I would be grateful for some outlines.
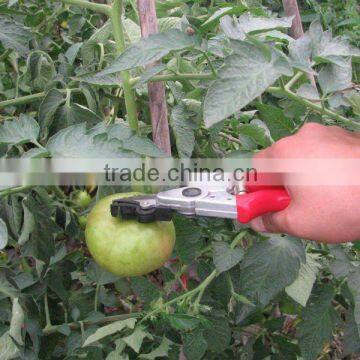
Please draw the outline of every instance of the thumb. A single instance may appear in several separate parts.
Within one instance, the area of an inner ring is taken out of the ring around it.
[[[275,213],[270,213],[257,218],[251,221],[250,225],[252,229],[258,232],[267,233],[286,233],[287,231],[285,211]]]

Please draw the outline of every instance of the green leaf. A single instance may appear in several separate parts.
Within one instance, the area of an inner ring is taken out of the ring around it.
[[[312,58],[318,62],[322,62],[324,61],[333,63],[339,65],[343,64],[343,59],[338,58],[360,56],[360,50],[350,45],[346,39],[342,37],[333,37],[331,30],[323,31],[321,23],[319,20],[316,20],[310,24],[309,32],[312,42]]]
[[[39,107],[39,121],[41,129],[42,137],[43,138],[47,136],[49,130],[48,130],[52,123],[55,114],[58,109],[65,101],[64,95],[60,91],[56,89],[52,89],[47,93]]]
[[[301,264],[306,262],[305,252],[304,248],[300,240],[289,236],[283,237],[277,235],[273,235],[267,240],[256,243],[245,255],[241,264],[240,283],[240,293],[247,297],[250,301],[265,306],[277,294],[287,286],[294,282],[298,276]]]
[[[48,140],[46,148],[52,155],[54,157],[81,158],[81,157],[86,158],[129,157],[134,157],[134,153],[121,150],[122,143],[119,140],[115,139],[108,140],[107,137],[103,138],[97,138],[96,136],[92,135],[86,131],[86,124],[82,124],[70,126],[60,131]]]
[[[240,248],[232,249],[227,242],[214,242],[213,245],[214,251],[213,256],[213,260],[216,268],[219,273],[221,273],[229,270],[236,265],[241,261],[244,255],[244,251]]]
[[[140,27],[137,23],[132,20],[128,18],[124,18],[123,21],[124,32],[125,32],[128,41],[125,43],[130,44],[132,44],[138,42],[141,38],[141,31]]]
[[[320,100],[320,96],[316,87],[315,87],[311,84],[303,84],[297,89],[296,93],[301,97],[314,101],[318,101]]]
[[[210,320],[210,326],[205,329],[204,333],[204,337],[208,345],[209,350],[219,354],[226,350],[229,346],[231,341],[231,329],[229,325],[228,319],[224,317],[212,317],[207,319]]]
[[[24,220],[19,237],[18,242],[20,246],[24,245],[29,239],[31,233],[34,229],[36,224],[35,221],[34,217],[31,212],[26,205],[24,201],[23,202]]]
[[[276,141],[282,138],[290,135],[294,130],[294,124],[289,118],[284,115],[283,111],[279,108],[271,105],[265,104],[257,104],[257,107],[260,113],[261,120],[263,120],[269,129],[271,134],[272,138]]]
[[[4,144],[17,145],[23,144],[31,142],[36,143],[39,136],[39,131],[40,131],[38,123],[30,116],[25,114],[20,114],[19,119],[15,119],[11,121],[7,121],[3,122],[0,126],[0,143]]]
[[[292,71],[288,61],[284,55],[272,48],[271,51],[271,60],[269,61],[261,48],[255,45],[246,42],[232,41],[235,54],[231,55],[225,59],[225,64],[219,71],[219,78],[213,82],[208,91],[205,99],[204,108],[204,118],[206,126],[210,127],[219,122],[243,108],[260,95],[279,78],[283,74],[290,76]]]
[[[353,310],[352,307],[346,311],[345,316],[346,319],[344,329],[344,342],[343,340],[344,350],[341,356],[346,356],[354,354],[360,353],[360,336],[359,332],[358,327],[355,321]]]
[[[173,29],[165,33],[160,33],[152,35],[145,39],[143,39],[127,48],[124,53],[119,56],[111,65],[100,73],[102,75],[110,74],[126,70],[140,66],[144,66],[157,61],[171,52],[169,51],[183,50],[195,46],[195,38],[187,35],[179,30]]]
[[[28,58],[27,63],[32,83],[34,88],[38,91],[42,91],[47,88],[50,82],[55,76],[56,72],[55,67],[53,61],[50,56],[46,53],[38,50],[31,53]]]
[[[360,116],[360,94],[359,94],[355,92],[352,92],[348,95],[346,95],[346,101],[347,99],[350,103],[352,107],[353,111],[355,115]]]
[[[139,87],[146,83],[153,77],[161,72],[166,69],[166,66],[163,64],[160,64],[153,66],[146,70],[142,75],[140,79],[136,85],[136,87]]]
[[[6,18],[2,16],[0,19],[0,40],[5,48],[11,49],[19,53],[19,55],[23,56],[27,54],[29,50],[29,42],[32,37],[32,35],[29,29],[11,19]]]
[[[20,351],[14,341],[15,340],[19,345],[23,345],[23,341],[21,333],[24,322],[24,313],[19,303],[18,298],[14,298],[13,301],[12,310],[12,314],[10,326],[10,331],[6,332],[0,337],[0,341],[1,357],[4,360],[9,360],[17,358],[20,356]]]
[[[121,331],[126,328],[130,329],[134,328],[136,323],[136,319],[131,318],[129,319],[118,321],[113,323],[102,327],[96,330],[96,332],[88,337],[85,341],[83,345],[83,347],[89,346],[95,342],[100,340],[108,336]]]
[[[154,142],[147,138],[142,137],[135,135],[130,138],[123,141],[123,146],[122,144],[123,149],[124,149],[135,152],[140,155],[148,156],[153,157],[166,157],[167,155],[159,148],[158,148]]]
[[[0,250],[4,249],[6,246],[8,242],[8,231],[6,223],[0,218]]]
[[[334,290],[330,284],[322,288],[319,293],[317,293],[311,296],[308,306],[303,310],[302,317],[302,321],[298,328],[297,336],[302,356],[306,360],[315,360],[320,354],[326,342],[331,340],[333,331],[335,330],[337,319],[337,315],[331,304],[334,294]]]
[[[329,245],[330,250],[331,254],[335,259],[330,262],[330,269],[336,279],[342,280],[348,276],[350,272],[352,272],[355,268],[353,264],[350,261],[343,248],[339,245]]]
[[[347,67],[341,67],[337,65],[333,64],[327,64],[323,67],[319,73],[318,80],[322,91],[324,95],[337,91],[343,90],[352,87],[352,75],[351,60],[347,60]]]
[[[87,267],[86,272],[90,280],[96,282],[97,285],[105,285],[116,282],[119,278],[119,277],[109,272],[102,268],[97,264],[93,261],[91,261],[90,265]]]
[[[134,291],[145,304],[146,305],[148,305],[155,300],[157,300],[160,296],[160,292],[158,288],[151,282],[145,277],[134,277],[131,281],[131,286]]]
[[[176,231],[176,242],[175,246],[176,252],[182,262],[186,264],[191,263],[196,257],[201,249],[202,244],[200,240],[202,235],[201,229],[190,219],[186,218],[182,216],[174,216],[174,223]]]
[[[298,278],[289,286],[285,290],[288,295],[294,300],[300,304],[305,307],[308,300],[311,294],[312,289],[315,282],[318,271],[319,271],[320,265],[317,260],[318,256],[311,254],[306,254],[306,264],[302,263],[300,269]]]
[[[74,79],[80,81],[93,85],[95,85],[103,87],[117,87],[121,86],[122,82],[122,79],[120,75],[115,73],[114,74],[110,74],[104,75],[100,73],[90,73],[79,76],[78,76]]]
[[[250,138],[257,144],[261,145],[262,147],[266,147],[270,146],[272,142],[265,130],[265,129],[255,124],[251,123],[252,124],[245,124],[240,126],[238,132],[240,135],[244,135]]]
[[[5,272],[1,271],[0,272],[0,294],[2,294],[6,297],[14,298],[18,296],[19,294],[18,290],[8,281],[6,277]]]
[[[104,119],[101,118],[94,112],[82,105],[77,104],[73,104],[69,105],[65,104],[58,108],[55,116],[55,120],[52,127],[57,131],[58,131],[69,126],[78,124],[82,123],[86,123],[87,127],[94,126],[99,123]]]
[[[310,59],[312,54],[312,42],[310,37],[307,33],[305,35],[291,42],[288,47],[289,51],[289,56],[292,66],[300,70],[310,74],[317,74],[312,68]]]
[[[140,358],[142,359],[153,360],[159,357],[167,357],[170,350],[171,346],[173,343],[165,337],[163,337],[163,338],[159,346],[160,347],[158,347],[149,353],[145,354],[140,354],[139,357]]]
[[[73,65],[80,50],[83,45],[83,43],[82,42],[78,43],[72,44],[64,54],[70,64]]]
[[[231,7],[227,6],[229,7],[224,7],[217,10],[201,25],[201,28],[206,29],[210,28],[215,24],[217,23],[219,19],[220,19],[227,14],[232,11],[233,7]]]
[[[237,19],[235,19],[227,15],[223,17],[220,22],[223,31],[229,39],[240,40],[245,40],[247,34],[257,33],[271,30],[279,28],[290,28],[292,24],[293,17],[277,18],[256,17],[249,13],[245,13]]]
[[[194,331],[189,333],[185,333],[183,336],[183,345],[184,345],[183,349],[187,360],[198,360],[202,359],[207,349],[208,345],[203,335],[203,331],[202,329],[198,329]]]
[[[172,109],[170,123],[175,137],[177,150],[180,158],[190,158],[193,152],[195,145],[195,130],[199,127],[191,118],[191,113],[186,110],[186,106],[182,103],[177,105]]]
[[[359,335],[360,337],[360,267],[358,267],[349,273],[347,281],[351,292],[352,292],[354,303],[354,318],[355,322],[357,325]]]
[[[171,314],[167,315],[167,317],[171,326],[176,330],[192,330],[194,329],[201,324],[201,323],[200,319],[194,316],[185,314]]]
[[[165,18],[160,18],[158,21],[159,28],[159,32],[166,32],[172,29],[177,29],[181,30],[181,25],[183,21],[183,19],[179,17],[163,17]]]
[[[149,332],[145,331],[145,327],[137,327],[134,332],[130,335],[121,339],[137,353],[139,353],[142,344],[144,339],[148,338],[153,341],[153,337]]]

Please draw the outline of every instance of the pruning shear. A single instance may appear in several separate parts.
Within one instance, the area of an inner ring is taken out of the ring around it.
[[[228,187],[204,186],[190,186],[178,188],[158,193],[154,195],[144,195],[114,200],[111,206],[111,215],[114,217],[119,217],[125,220],[136,220],[141,223],[148,223],[156,221],[171,221],[174,211],[189,217],[195,217],[200,216],[222,218],[236,219],[241,223],[248,223],[252,220],[267,213],[278,212],[287,208],[290,203],[290,197],[285,188],[278,186],[255,186],[257,185],[245,185]]]

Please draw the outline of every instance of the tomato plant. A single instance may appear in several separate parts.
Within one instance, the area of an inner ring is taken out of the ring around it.
[[[350,130],[360,130],[358,7],[356,1],[309,1],[300,6],[306,34],[295,40],[287,34],[292,22],[278,1],[164,0],[156,1],[159,33],[142,38],[136,1],[32,0],[1,0],[0,7],[0,155],[3,159],[61,158],[162,157],[165,153],[151,139],[152,131],[147,83],[164,83],[170,120],[172,155],[179,158],[235,156],[239,152],[255,152],[294,132],[306,121],[340,125]],[[146,276],[122,277],[109,273],[94,262],[85,243],[84,227],[91,209],[104,197],[127,190],[114,187],[94,186],[85,189],[75,186],[24,186],[0,189],[0,346],[2,359],[35,358],[155,359],[163,357],[173,359],[334,359],[353,356],[360,351],[360,300],[359,243],[332,247],[279,235],[265,237],[228,220],[175,216],[176,242],[171,259],[162,267]]]

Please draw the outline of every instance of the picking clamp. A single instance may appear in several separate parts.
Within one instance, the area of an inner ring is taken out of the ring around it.
[[[171,221],[174,211],[189,217],[195,217],[199,216],[223,218],[236,219],[241,223],[248,223],[252,220],[267,213],[278,212],[284,210],[290,203],[290,197],[285,188],[277,186],[260,187],[252,186],[245,186],[237,191],[233,188],[230,190],[225,187],[207,186],[189,186],[165,191],[152,195],[144,195],[125,198],[114,200],[111,206],[111,213],[113,217],[120,217],[125,220],[136,220],[141,223],[148,223],[156,221]]]

